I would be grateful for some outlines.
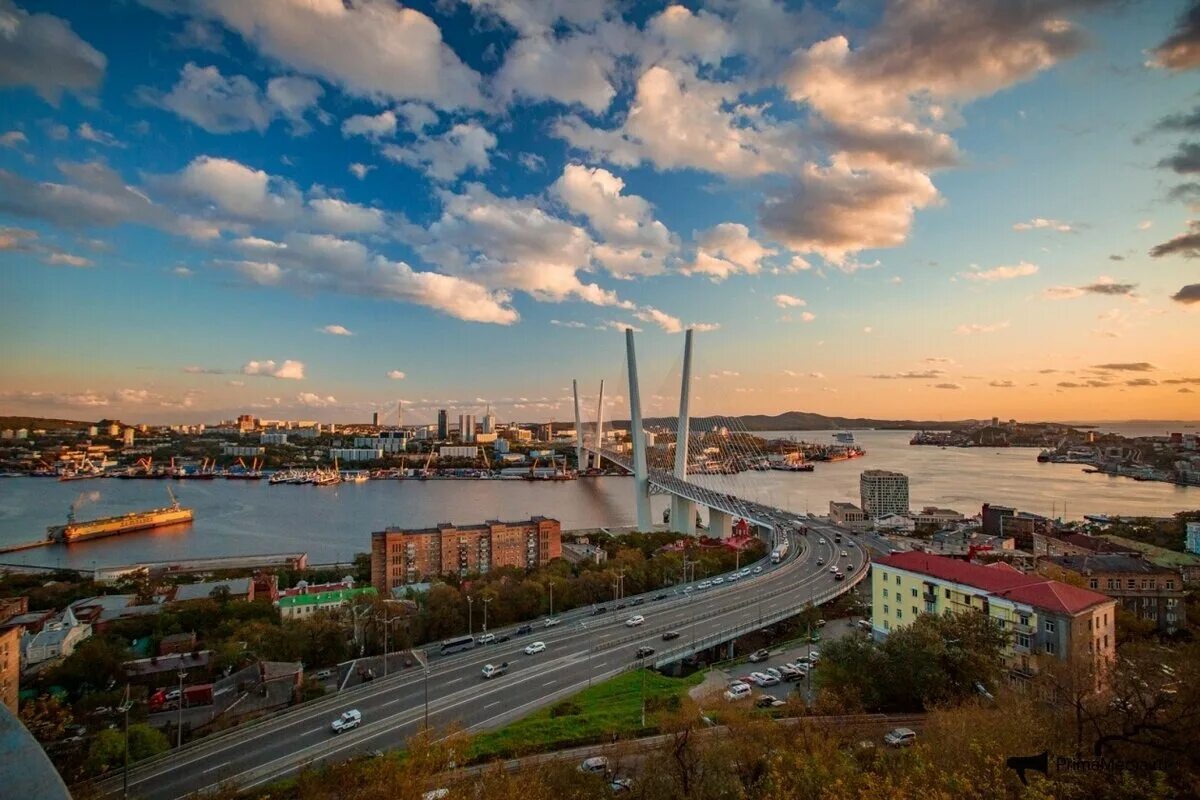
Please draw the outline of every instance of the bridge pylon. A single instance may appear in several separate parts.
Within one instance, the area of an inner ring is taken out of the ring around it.
[[[645,532],[652,530],[647,458],[644,425],[642,416],[633,329],[627,327],[626,336],[629,398],[631,415],[631,439],[633,454],[634,497],[636,510],[637,530]]]
[[[690,417],[689,413],[693,330],[689,328],[685,333],[685,343],[675,449],[674,476],[683,481],[687,481],[687,470]],[[691,500],[678,495],[672,495],[670,520],[672,529],[676,532],[691,535],[696,534],[695,505]]]

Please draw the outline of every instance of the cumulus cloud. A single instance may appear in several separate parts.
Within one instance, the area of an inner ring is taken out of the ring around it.
[[[87,122],[82,122],[77,129],[77,135],[83,140],[109,147],[124,147],[124,145],[114,136],[111,133],[95,128]]]
[[[278,364],[273,360],[260,361],[252,360],[246,363],[242,368],[241,372],[246,375],[293,380],[301,380],[305,378],[305,366],[302,362],[288,359]]]
[[[239,35],[265,55],[300,72],[320,77],[361,98],[420,99],[443,108],[475,107],[482,104],[478,74],[465,65],[444,42],[437,24],[428,15],[388,0],[361,0],[352,4],[326,2],[297,4],[288,0],[257,0],[251,4],[235,0],[208,0],[197,8],[197,15],[216,20]]]
[[[107,63],[105,56],[77,35],[66,21],[54,15],[43,13],[29,13],[10,0],[0,0],[0,38],[3,42],[0,52],[0,87],[29,86],[45,101],[57,106],[64,91],[87,96],[97,88],[103,79]]]
[[[581,35],[556,36],[552,31],[518,39],[506,53],[504,63],[494,78],[494,87],[500,98],[510,101],[517,96],[534,100],[553,100],[566,105],[578,104],[595,113],[605,112],[617,91],[610,79],[615,70],[615,58],[596,37]]]
[[[680,333],[684,328],[680,319],[649,305],[634,312],[634,316],[644,322],[655,324],[667,333]]]
[[[1187,305],[1200,303],[1200,283],[1183,286],[1180,290],[1171,296],[1171,300]]]
[[[955,328],[955,333],[959,335],[970,335],[984,333],[992,333],[1008,328],[1010,324],[1009,320],[990,324],[978,323],[961,324]]]
[[[562,174],[551,187],[551,193],[574,213],[583,216],[601,240],[593,250],[592,256],[613,275],[619,277],[659,274],[664,270],[666,258],[675,252],[677,245],[670,231],[654,217],[651,205],[641,197],[624,192],[625,181],[602,168],[590,168],[576,164],[567,164]]]
[[[230,133],[251,130],[263,133],[277,116],[290,121],[292,133],[305,134],[312,128],[304,117],[315,109],[324,89],[317,82],[303,76],[286,76],[269,79],[265,92],[247,77],[240,75],[224,76],[216,66],[201,67],[191,61],[182,67],[177,83],[167,92],[162,95],[150,89],[142,89],[142,96],[147,100],[170,111],[212,133]]]
[[[330,324],[318,329],[319,331],[330,335],[343,336],[351,336],[354,334],[342,325],[334,324]]]
[[[395,113],[389,109],[374,115],[356,114],[344,120],[341,126],[342,136],[363,136],[375,139],[393,136],[396,132],[398,119]]]
[[[957,383],[939,383],[934,385],[934,388],[946,390],[960,390],[964,387]]]
[[[300,405],[308,407],[321,408],[333,406],[337,404],[337,400],[333,395],[322,396],[318,394],[310,392],[301,392],[296,397],[296,403]]]
[[[490,153],[496,146],[498,141],[495,135],[476,122],[470,121],[454,125],[446,132],[436,136],[421,136],[413,143],[406,145],[388,145],[381,152],[391,160],[421,169],[433,180],[444,182],[453,181],[469,170],[482,174],[490,169]]]
[[[645,26],[646,33],[652,41],[648,44],[655,56],[666,57],[672,56],[681,59],[693,59],[706,64],[718,64],[736,49],[735,34],[728,23],[718,15],[702,9],[694,13],[683,5],[672,4],[650,19]]]
[[[801,307],[807,305],[806,301],[802,298],[797,297],[785,294],[778,294],[774,296],[774,302],[778,307],[783,308]]]
[[[16,148],[28,143],[28,139],[22,131],[17,130],[13,130],[0,134],[0,146],[12,148]]]
[[[368,165],[357,162],[353,162],[348,166],[348,170],[359,180],[363,180],[370,171],[376,168],[374,165]]]
[[[62,265],[80,268],[88,267],[92,266],[93,262],[87,258],[60,251],[48,253],[43,259],[44,263],[51,265]]]
[[[588,327],[587,324],[579,321],[564,321],[555,319],[551,319],[550,324],[555,326],[576,329],[582,329]]]
[[[333,198],[315,198],[308,201],[308,205],[313,214],[315,224],[321,229],[332,233],[345,234],[377,233],[385,230],[385,214],[377,209]]]
[[[694,261],[681,270],[686,274],[698,274],[705,275],[718,282],[735,273],[756,274],[761,270],[763,259],[776,254],[776,250],[764,246],[750,236],[749,229],[740,223],[721,223],[696,235],[697,245]]]
[[[1135,290],[1139,284],[1118,282],[1107,276],[1102,276],[1093,283],[1082,286],[1055,286],[1049,287],[1043,291],[1043,296],[1048,299],[1073,299],[1090,295],[1136,297]]]
[[[390,370],[387,374],[387,378],[394,380],[402,380],[406,377],[406,373],[402,371],[398,370]]]
[[[1187,70],[1200,66],[1200,2],[1192,1],[1189,6],[1179,18],[1172,33],[1153,50],[1152,64],[1162,68],[1174,70]]]
[[[981,270],[977,268],[957,273],[961,278],[977,282],[995,282],[1033,275],[1037,273],[1040,268],[1036,265],[1022,261],[1016,265],[1008,266],[999,266],[986,270]]]
[[[1070,223],[1064,222],[1057,220],[1037,217],[1027,222],[1020,222],[1013,225],[1013,231],[1047,230],[1055,232],[1066,233],[1076,232],[1076,227]]]
[[[1155,258],[1159,258],[1170,255],[1180,255],[1186,258],[1200,258],[1200,220],[1191,220],[1188,225],[1188,231],[1156,246],[1150,250],[1150,255]]]

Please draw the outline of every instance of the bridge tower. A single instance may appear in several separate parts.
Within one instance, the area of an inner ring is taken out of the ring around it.
[[[626,335],[629,398],[631,415],[631,438],[633,453],[634,488],[637,525],[637,530],[647,532],[652,530],[645,434],[641,408],[633,330],[627,327]]]
[[[603,448],[603,426],[604,394],[604,380],[601,379],[600,384],[597,411],[595,437],[594,447],[597,453],[594,457],[594,467],[598,469],[603,469],[603,464],[601,458],[598,454]]]
[[[693,330],[689,328],[685,333],[685,346],[682,375],[674,467],[673,474],[677,478],[686,482],[690,420],[689,411]],[[671,528],[677,532],[692,535],[696,534],[695,519],[695,506],[692,501],[676,495],[671,496]]]
[[[586,469],[584,452],[583,433],[581,422],[579,399],[577,380],[572,380],[572,386],[574,401],[575,433],[576,464],[577,470],[581,472]]]

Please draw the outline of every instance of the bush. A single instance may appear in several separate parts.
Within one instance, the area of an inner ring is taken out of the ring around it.
[[[570,700],[563,700],[551,707],[549,715],[553,718],[568,716],[575,716],[582,713],[582,708],[576,703]]]

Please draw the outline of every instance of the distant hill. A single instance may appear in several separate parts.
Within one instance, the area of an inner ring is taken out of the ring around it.
[[[90,422],[48,418],[9,416],[0,416],[0,428],[10,428],[16,430],[24,428],[29,430],[42,429],[46,430],[77,429],[86,429],[95,422]]]
[[[774,415],[749,415],[734,417],[692,417],[692,429],[705,429],[728,424],[732,421],[749,431],[828,430],[863,429],[880,429],[903,430],[917,429],[934,430],[959,430],[979,423],[973,420],[944,421],[916,420],[888,420],[865,418],[832,417],[809,412],[792,411]],[[644,421],[648,427],[675,425],[675,417],[667,418],[648,418]],[[629,420],[615,420],[612,425],[619,428],[629,428]]]

